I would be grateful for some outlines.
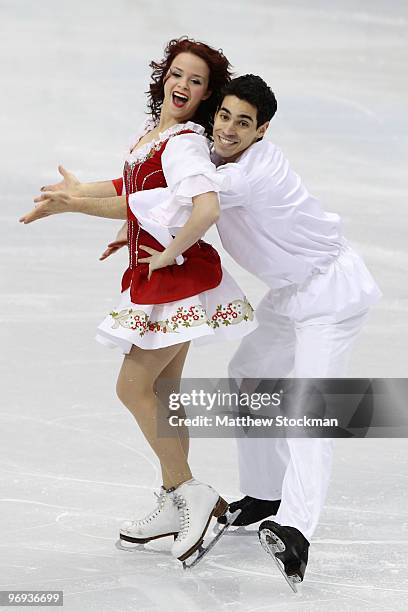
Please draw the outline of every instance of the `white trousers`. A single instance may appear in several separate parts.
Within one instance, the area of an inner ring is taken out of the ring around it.
[[[306,322],[299,323],[275,311],[273,294],[271,290],[264,298],[256,311],[259,327],[243,339],[229,366],[229,376],[236,379],[251,378],[285,378],[292,374],[299,378],[344,378],[354,342],[367,316],[367,309],[342,321],[328,323],[314,322],[312,317]],[[240,487],[243,493],[259,499],[282,500],[276,519],[280,524],[297,527],[309,541],[316,528],[326,496],[331,472],[333,440],[313,438],[244,438],[237,438],[240,479]]]

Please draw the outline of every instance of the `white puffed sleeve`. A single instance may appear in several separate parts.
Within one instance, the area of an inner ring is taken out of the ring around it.
[[[168,228],[164,226],[152,217],[151,212],[155,207],[165,206],[172,194],[168,188],[155,188],[153,189],[139,191],[129,195],[128,200],[129,206],[132,212],[136,217],[141,226],[150,234],[154,237],[166,248],[172,241],[172,236]],[[184,261],[184,257],[180,254],[176,259],[176,264],[181,265]]]
[[[157,188],[139,191],[128,195],[128,199],[129,207],[136,218],[149,216],[150,210],[167,202],[171,194],[168,188],[158,187]]]
[[[168,200],[151,209],[150,214],[152,219],[165,226],[174,228],[184,226],[191,214],[193,197],[208,192],[218,192],[228,189],[229,183],[228,176],[219,174],[210,159],[208,142],[206,138],[196,133],[182,134],[172,137],[168,142],[162,156],[162,166],[169,192]]]
[[[188,208],[190,212],[190,201],[194,195],[211,191],[218,191],[221,210],[239,206],[248,206],[251,190],[248,178],[244,170],[236,163],[231,163],[216,168],[217,175],[222,177],[221,184],[229,185],[229,189],[220,191],[214,187],[214,183],[204,175],[196,175],[182,180],[182,188],[185,194],[190,195],[179,196]],[[165,211],[171,209],[171,203],[174,199],[174,194],[169,187],[165,187],[135,192],[128,197],[130,209],[137,218],[141,216],[159,219]]]

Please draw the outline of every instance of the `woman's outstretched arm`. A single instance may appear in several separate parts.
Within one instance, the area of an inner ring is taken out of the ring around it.
[[[75,175],[67,170],[62,165],[58,165],[58,172],[62,175],[62,180],[58,183],[48,185],[41,187],[41,192],[49,192],[62,191],[67,192],[76,197],[95,197],[100,198],[118,195],[117,190],[112,180],[84,183],[80,182]]]
[[[46,192],[33,200],[37,203],[34,209],[20,218],[19,221],[25,224],[44,218],[51,215],[69,212],[74,212],[111,219],[127,219],[127,213],[126,196],[120,196],[100,198],[90,197],[76,197],[66,192],[60,191]]]

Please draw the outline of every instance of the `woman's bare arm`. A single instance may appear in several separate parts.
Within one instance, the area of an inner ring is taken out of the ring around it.
[[[58,165],[58,170],[62,177],[62,180],[58,183],[52,184],[41,187],[41,192],[50,192],[63,191],[77,197],[92,197],[101,198],[118,195],[112,180],[85,183],[81,183],[73,173],[68,171],[61,165]]]
[[[192,198],[193,202],[193,207],[191,215],[189,219],[177,234],[172,242],[165,250],[169,258],[174,259],[185,251],[201,238],[212,225],[218,220],[220,212],[218,197],[214,191],[209,193],[201,194]]]
[[[193,197],[193,209],[190,217],[171,243],[164,251],[160,252],[156,251],[145,245],[139,245],[142,249],[149,253],[149,257],[143,258],[139,258],[139,262],[144,262],[149,264],[149,279],[155,270],[174,264],[174,260],[200,239],[213,224],[218,220],[220,212],[218,197],[215,192],[209,192]]]
[[[126,196],[119,196],[102,198],[86,197],[75,197],[66,192],[59,191],[53,192],[46,192],[33,200],[37,203],[34,209],[19,219],[20,222],[27,224],[40,219],[51,215],[69,212],[75,212],[100,217],[114,219],[127,219],[127,213]]]

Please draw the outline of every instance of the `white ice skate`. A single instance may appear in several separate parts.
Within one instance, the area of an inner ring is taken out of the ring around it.
[[[134,551],[141,547],[136,545],[142,545],[153,540],[165,537],[173,536],[175,540],[180,528],[179,514],[177,509],[173,502],[172,494],[162,487],[159,496],[156,492],[157,501],[157,505],[154,510],[142,519],[133,521],[125,521],[122,525],[120,531],[120,538],[116,544],[117,548],[128,551]]]
[[[174,491],[173,496],[174,503],[178,510],[180,522],[180,531],[172,547],[172,555],[182,561],[184,569],[195,566],[220,538],[236,517],[237,513],[231,514],[223,529],[214,537],[206,547],[202,546],[207,529],[213,516],[218,517],[227,511],[228,505],[211,486],[192,479],[182,484]],[[190,563],[186,562],[197,552],[195,558]]]

